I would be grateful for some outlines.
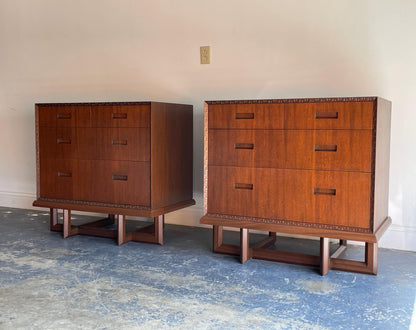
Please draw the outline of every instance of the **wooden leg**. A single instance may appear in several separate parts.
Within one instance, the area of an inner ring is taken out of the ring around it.
[[[213,251],[215,252],[219,252],[219,248],[220,248],[223,242],[223,226],[218,226],[214,225],[213,228]]]
[[[108,214],[108,217],[109,221],[113,222],[111,223],[114,224],[115,222],[116,216],[113,214]]]
[[[269,234],[267,238],[257,243],[252,246],[251,250],[260,249],[266,249],[272,246],[276,241],[276,233],[274,232],[269,232]]]
[[[365,262],[367,266],[369,272],[375,275],[377,275],[378,267],[378,243],[366,243],[365,246]]]
[[[360,261],[350,260],[331,257],[330,269],[333,269],[345,271],[357,272],[361,273],[377,275],[377,263],[378,243],[371,243],[365,242],[365,258],[364,262]],[[346,244],[344,245],[340,245],[339,249],[346,248]],[[334,255],[338,255],[335,252]]]
[[[332,259],[338,258],[346,251],[347,247],[347,240],[339,240],[339,245],[337,249],[330,257]]]
[[[71,233],[71,211],[66,209],[64,209],[63,212],[63,238],[67,238]]]
[[[155,237],[156,243],[160,245],[163,245],[163,238],[164,220],[164,216],[163,214],[156,217],[154,219]]]
[[[117,244],[120,245],[124,243],[125,241],[125,216],[123,215],[118,215],[117,228]]]
[[[217,253],[221,253],[233,255],[240,255],[241,250],[240,246],[237,245],[223,244],[223,226],[218,226],[214,225],[213,228],[213,251]]]
[[[320,269],[321,275],[325,275],[329,271],[330,257],[330,247],[329,238],[320,237],[320,252],[321,260]]]
[[[245,263],[250,257],[249,244],[249,232],[247,228],[241,228],[240,231],[240,259],[241,263]]]
[[[62,231],[62,225],[60,224],[58,224],[58,209],[54,208],[50,208],[50,230],[53,231]]]

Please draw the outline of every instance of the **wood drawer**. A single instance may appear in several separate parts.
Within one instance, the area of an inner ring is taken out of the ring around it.
[[[150,161],[150,128],[96,128],[97,146],[97,159],[119,160],[121,161],[125,160],[134,161]]]
[[[108,161],[97,161],[79,160],[78,171],[79,177],[82,181],[77,184],[74,194],[78,200],[82,200],[115,204],[122,204],[150,206],[150,162]]]
[[[365,228],[370,228],[371,173],[319,171],[297,170],[285,170],[285,180],[284,213],[285,219],[295,221]]]
[[[317,169],[371,172],[372,148],[372,130],[285,130],[286,157],[286,163],[285,167],[291,169]]]
[[[150,128],[82,128],[60,127],[55,128],[51,127],[41,127],[39,130],[39,149],[40,157],[53,158],[97,159],[139,161],[150,161]]]
[[[271,167],[284,168],[285,164],[285,151],[284,130],[217,130],[209,129],[208,158],[208,165],[238,166],[255,167]]]
[[[368,130],[215,130],[211,129],[209,133],[208,154],[208,165],[259,167],[270,167],[296,169],[321,169],[355,171],[371,172],[372,131]]]
[[[150,162],[128,162],[85,160],[55,159],[51,159],[42,159],[40,173],[40,197],[43,198],[78,200],[89,202],[100,202],[114,204],[125,204],[150,206]]]
[[[39,132],[39,149],[40,159],[49,158],[76,158],[77,153],[77,149],[76,147],[77,143],[76,138],[76,128],[70,127],[40,127]]]
[[[69,200],[73,198],[73,193],[74,183],[77,179],[77,165],[76,160],[51,158],[44,158],[40,160],[40,198],[48,198]]]
[[[373,129],[373,102],[315,102],[313,103],[285,103],[285,118],[284,127],[287,129]]]
[[[91,109],[91,119],[92,127],[150,127],[150,105],[93,105]]]
[[[88,105],[81,106],[81,105],[72,106],[70,105],[58,105],[54,106],[46,105],[47,106],[38,105],[37,108],[39,119],[39,126],[60,127],[90,127],[90,111],[91,107]]]
[[[283,170],[273,169],[259,169],[239,167],[231,167],[209,166],[208,185],[208,213],[213,213],[253,217],[283,219]]]
[[[209,105],[208,120],[208,128],[251,129],[283,129],[283,111],[284,107],[283,104],[260,104],[223,104]]]

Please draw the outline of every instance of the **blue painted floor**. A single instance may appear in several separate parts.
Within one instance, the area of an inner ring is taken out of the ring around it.
[[[63,240],[61,234],[48,231],[49,212],[6,208],[0,208],[0,329],[267,329],[405,329],[416,328],[416,253],[379,249],[379,276],[332,271],[322,278],[316,268],[256,260],[250,260],[242,266],[237,257],[212,253],[211,233],[208,229],[166,225],[164,246],[131,242],[118,247],[113,239],[77,236]],[[297,249],[318,254],[319,241],[279,238],[277,249]],[[363,256],[363,247],[349,247],[350,256]],[[238,232],[231,232],[225,237],[229,242],[238,240]],[[138,222],[129,220],[129,226],[138,226]],[[74,216],[82,221],[86,217]],[[259,238],[252,234],[253,241]]]

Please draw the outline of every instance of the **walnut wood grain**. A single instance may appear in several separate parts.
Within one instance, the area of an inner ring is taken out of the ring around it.
[[[65,106],[53,105],[46,107],[40,105],[36,105],[36,108],[39,114],[38,117],[40,127],[90,127],[90,113],[91,105],[75,105],[77,106],[69,105]]]
[[[283,218],[284,203],[283,198],[283,190],[284,186],[281,183],[283,179],[283,170],[273,169],[234,167],[210,166],[209,171],[208,194],[208,212],[213,213],[243,215],[255,217]],[[245,187],[251,189],[237,189],[240,187]]]
[[[277,104],[264,104],[258,105],[244,104],[238,105],[230,104],[220,105],[212,105],[208,114],[209,118],[208,128],[247,129],[279,129],[283,128],[283,105]]]
[[[372,129],[373,121],[373,102],[326,102],[322,103],[295,103],[285,104],[285,128],[288,129]],[[331,114],[335,112],[338,113],[336,117]]]
[[[332,170],[343,171],[371,172],[371,160],[372,134],[371,130],[285,130],[285,168],[298,169]]]
[[[206,101],[204,109],[204,204],[206,213],[200,223],[211,224],[216,228],[231,227],[320,237],[322,241],[320,258],[277,254],[264,249],[247,249],[246,244],[239,249],[243,261],[249,256],[278,261],[279,259],[291,261],[303,260],[320,265],[322,275],[332,269],[332,258],[336,269],[361,272],[373,274],[377,272],[377,242],[392,220],[387,216],[390,115],[391,103],[378,97],[359,97],[355,98],[335,98],[256,100]],[[341,244],[334,256],[329,256],[329,238],[362,241],[366,243],[366,262],[359,262],[334,258],[344,251],[347,245]],[[214,250],[231,252],[233,248],[225,248],[217,242]]]
[[[284,171],[284,191],[283,195],[284,205],[283,219],[308,222],[318,224],[324,224],[371,229],[369,204],[371,188],[370,184],[371,174],[367,173],[332,171],[285,170]]]
[[[371,172],[371,166],[372,134],[371,130],[246,130],[237,130],[211,129],[208,136],[208,165],[256,167],[262,167],[306,169],[341,170]],[[246,145],[251,147],[242,148],[235,145]]]
[[[150,109],[149,105],[123,104],[121,105],[116,103],[109,105],[91,105],[91,123],[92,127],[150,127]]]
[[[192,198],[193,182],[192,162],[193,136],[192,127],[193,121],[192,106],[151,102],[107,102],[95,103],[35,104],[36,111],[37,199],[32,205],[51,208],[51,230],[63,230],[65,238],[77,234],[117,238],[119,244],[131,240],[135,240],[163,244],[163,217],[165,213],[195,204]],[[119,231],[104,228],[107,220],[79,226],[72,226],[70,216],[71,210],[117,214],[119,218]],[[120,231],[125,222],[125,215],[154,217],[153,233],[139,231],[127,233]],[[57,224],[57,208],[67,210],[68,214],[64,225]]]
[[[285,168],[285,139],[283,130],[236,130],[210,129],[208,136],[208,165],[233,166],[256,167],[268,167]],[[240,144],[252,145],[252,148],[235,148]]]
[[[151,102],[151,176],[152,208],[156,209],[166,205],[171,205],[183,201],[192,199],[193,183],[193,117],[192,106],[188,106]]]
[[[94,133],[97,142],[96,145],[96,159],[108,160],[131,161],[142,161],[146,162],[150,161],[150,128],[132,128],[97,128]]]

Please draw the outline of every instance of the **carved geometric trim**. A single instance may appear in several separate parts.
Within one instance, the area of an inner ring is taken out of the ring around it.
[[[260,223],[281,225],[294,226],[308,228],[312,228],[328,230],[345,231],[359,233],[371,233],[370,229],[337,225],[322,224],[301,222],[286,220],[275,219],[261,218],[249,217],[229,215],[207,213],[206,216],[208,217],[212,217],[225,219],[233,221],[247,221],[255,223]]]
[[[109,106],[116,105],[114,106],[121,105],[150,105],[151,102],[147,101],[137,101],[132,102],[85,102],[65,103],[37,103],[34,105],[46,107],[51,106],[55,107],[60,106],[74,106],[83,105],[87,106],[96,105],[111,105]]]
[[[55,203],[76,204],[90,206],[99,206],[103,207],[120,208],[125,209],[142,210],[151,211],[150,207],[134,205],[122,204],[116,204],[104,203],[96,202],[84,201],[68,200],[60,199],[42,198],[38,198],[39,201],[53,202]]]
[[[333,102],[373,102],[377,100],[377,97],[374,96],[370,97],[343,97],[321,98],[309,98],[287,99],[270,99],[248,100],[226,100],[208,101],[204,102],[211,105],[236,104],[262,104],[285,103],[310,103]]]

